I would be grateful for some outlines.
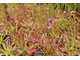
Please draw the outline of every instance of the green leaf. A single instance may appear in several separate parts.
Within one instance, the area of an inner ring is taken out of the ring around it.
[[[70,5],[72,8],[73,10],[74,8],[74,4],[72,3],[70,3]]]
[[[2,42],[2,37],[0,33],[0,45]]]
[[[23,48],[21,47],[18,49],[23,50]]]
[[[6,50],[6,53],[10,54],[10,49],[8,47]]]
[[[14,28],[15,27],[11,26],[10,31],[13,32],[14,32]]]

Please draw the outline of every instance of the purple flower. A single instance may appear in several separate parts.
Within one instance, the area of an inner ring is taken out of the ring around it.
[[[49,32],[50,31],[50,27],[48,27]]]
[[[52,23],[51,17],[50,19],[49,17],[48,22]]]

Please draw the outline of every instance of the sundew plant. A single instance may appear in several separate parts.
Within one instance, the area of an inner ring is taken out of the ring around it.
[[[0,3],[0,56],[80,56],[80,4],[78,3]]]

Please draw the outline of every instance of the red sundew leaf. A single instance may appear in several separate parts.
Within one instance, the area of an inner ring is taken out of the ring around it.
[[[43,24],[45,24],[45,20],[43,20]]]
[[[30,36],[30,35],[34,33],[33,29],[31,32],[30,30],[30,32],[26,37],[26,38]]]
[[[79,28],[79,32],[80,34],[80,30]]]
[[[24,13],[25,12],[25,8],[23,8]]]
[[[10,37],[10,34],[6,34],[6,35]]]
[[[57,31],[57,24],[55,27],[53,24],[53,28],[56,33]]]
[[[9,22],[9,25],[13,24],[11,23],[13,22]]]
[[[17,34],[20,32],[20,28],[17,32],[14,33]]]
[[[27,15],[29,15],[28,11],[27,10]]]
[[[38,29],[38,28],[36,24],[35,28]]]
[[[32,53],[38,51],[35,49],[31,49],[33,50],[29,49],[30,50],[25,49],[29,52]]]
[[[29,40],[26,45],[29,46],[29,42],[30,44]]]
[[[30,55],[34,52],[37,52],[37,50],[35,49],[30,50],[32,49],[26,49],[25,52],[27,52],[29,57],[30,56],[32,56]],[[29,52],[30,53],[28,53],[28,52]]]
[[[13,34],[18,34],[18,31],[17,31]]]
[[[42,40],[36,39],[32,39],[37,42],[42,42]]]
[[[24,36],[22,40],[23,47],[25,47]]]
[[[29,52],[36,52],[36,49],[33,49]]]
[[[60,56],[57,54],[51,54],[51,56]]]
[[[42,42],[42,40],[37,39],[33,36],[31,34],[30,38],[35,42]]]
[[[38,45],[43,47],[43,44],[42,43],[38,43],[40,44]]]
[[[70,55],[60,52],[57,52],[61,55],[68,56]]]
[[[22,53],[22,51],[18,49],[17,48],[16,52]]]
[[[26,56],[31,56],[31,53],[30,53]]]

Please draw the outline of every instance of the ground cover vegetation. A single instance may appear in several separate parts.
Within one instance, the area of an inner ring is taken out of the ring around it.
[[[6,4],[2,3],[0,5],[0,56],[79,56],[80,54],[80,8],[80,4],[76,3],[4,3]]]

